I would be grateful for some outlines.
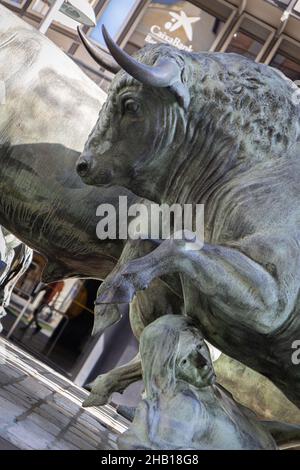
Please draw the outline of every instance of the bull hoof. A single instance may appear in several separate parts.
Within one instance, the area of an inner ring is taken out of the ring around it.
[[[127,304],[131,302],[135,294],[135,290],[131,283],[124,281],[120,286],[112,287],[101,294],[96,300],[96,304],[123,304],[121,303]]]
[[[100,333],[104,332],[106,329],[120,320],[122,316],[117,304],[97,304],[95,301],[94,316],[94,324],[92,334],[93,336]]]

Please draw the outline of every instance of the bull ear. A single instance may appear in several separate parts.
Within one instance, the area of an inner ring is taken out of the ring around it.
[[[170,91],[174,94],[180,106],[186,110],[188,109],[190,102],[190,96],[189,92],[187,88],[183,83],[182,81],[178,81],[169,87]]]

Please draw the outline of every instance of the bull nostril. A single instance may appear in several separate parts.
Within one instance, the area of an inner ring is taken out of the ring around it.
[[[81,176],[85,176],[87,173],[89,169],[89,164],[87,160],[80,160],[82,161],[78,162],[76,167],[77,173]]]

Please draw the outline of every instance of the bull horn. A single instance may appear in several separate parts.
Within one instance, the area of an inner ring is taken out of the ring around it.
[[[166,87],[170,86],[177,81],[180,75],[180,71],[178,65],[169,59],[161,60],[159,64],[155,66],[150,66],[139,62],[130,56],[117,45],[110,36],[103,24],[102,27],[102,31],[105,42],[111,54],[116,61],[127,73],[140,82],[146,85],[157,87]]]
[[[95,60],[97,64],[109,71],[116,74],[121,68],[115,60],[106,53],[99,48],[95,47],[83,32],[78,25],[77,30],[78,34],[84,46],[89,54]]]

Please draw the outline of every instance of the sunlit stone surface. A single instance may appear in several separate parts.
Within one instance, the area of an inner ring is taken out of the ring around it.
[[[82,409],[81,404],[83,400],[87,396],[87,392],[15,346],[0,338],[0,449],[115,449],[117,436],[127,428],[127,422],[110,405],[99,408]]]

